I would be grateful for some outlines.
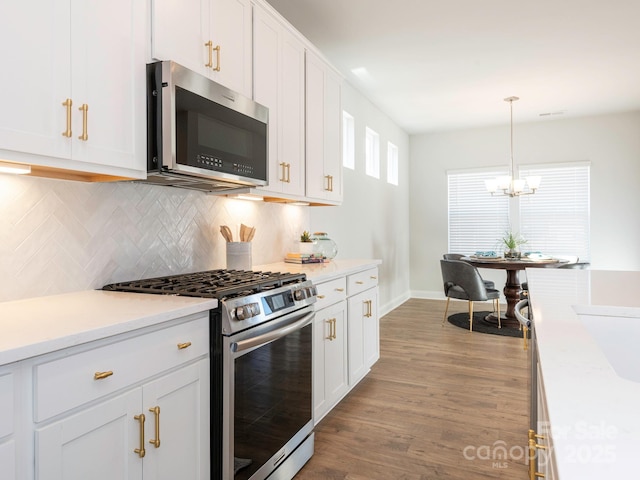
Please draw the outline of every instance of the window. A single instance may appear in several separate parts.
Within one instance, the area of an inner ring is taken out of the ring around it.
[[[355,132],[354,117],[345,111],[343,111],[343,166],[351,169],[355,169]]]
[[[387,182],[393,185],[398,185],[398,147],[389,141],[387,144]]]
[[[590,169],[586,163],[521,167],[519,173],[520,178],[538,174],[542,179],[540,187],[535,194],[511,198],[504,196],[492,196],[486,192],[484,181],[507,173],[506,171],[480,172],[448,172],[449,243],[449,252],[469,254],[479,251],[495,251],[500,255],[504,249],[501,240],[504,233],[511,228],[527,240],[522,251],[538,251],[544,254],[560,256],[578,256],[581,261],[590,261],[590,201],[589,197]]]
[[[508,197],[492,197],[485,189],[485,180],[494,178],[499,175],[504,175],[508,172],[495,170],[482,172],[448,172],[448,203],[449,225],[449,239],[448,252],[466,254],[472,254],[478,251],[494,251],[502,253],[500,242],[503,233],[508,230],[510,222]]]
[[[365,139],[365,154],[366,174],[379,179],[380,177],[380,163],[379,140],[379,135],[373,130],[366,126]]]
[[[531,175],[539,175],[542,179],[540,187],[534,195],[520,197],[519,212],[522,237],[527,238],[526,250],[535,251],[560,256],[578,256],[580,261],[590,261],[590,196],[589,192],[590,178],[590,168],[588,164],[569,164],[564,166],[549,166],[521,168],[520,173],[521,178]]]

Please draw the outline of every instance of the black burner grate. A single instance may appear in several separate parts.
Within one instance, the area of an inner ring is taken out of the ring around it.
[[[187,296],[223,299],[226,298],[250,295],[258,292],[275,288],[288,284],[303,282],[306,278],[305,274],[298,274],[274,272],[260,272],[236,270],[212,270],[208,271],[138,280],[105,285],[104,290]]]

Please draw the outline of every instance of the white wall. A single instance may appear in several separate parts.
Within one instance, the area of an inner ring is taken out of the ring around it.
[[[381,311],[385,313],[406,300],[409,294],[409,136],[349,84],[345,84],[343,90],[343,108],[355,118],[355,170],[343,169],[344,191],[344,201],[340,207],[313,207],[310,213],[310,231],[326,231],[339,247],[338,258],[374,258],[381,259],[379,287]],[[380,135],[381,173],[380,180],[365,175],[364,143],[365,129],[368,125]],[[386,164],[387,141],[394,143],[399,148],[399,186],[393,186],[386,182]]]
[[[514,158],[516,164],[537,164],[589,160],[591,164],[591,268],[621,270],[640,270],[640,111],[618,114],[569,119],[540,120],[534,123],[514,125]],[[448,231],[447,206],[447,170],[509,165],[509,125],[497,127],[411,136],[410,178],[411,268],[410,286],[414,296],[443,296],[439,259],[447,251]],[[483,270],[483,276],[495,280],[497,284],[505,283],[504,272]]]

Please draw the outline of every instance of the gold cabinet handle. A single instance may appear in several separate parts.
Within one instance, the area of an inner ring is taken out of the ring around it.
[[[156,406],[149,409],[149,411],[153,413],[155,418],[155,439],[148,440],[155,448],[159,448],[160,446],[160,406]]]
[[[536,467],[537,449],[547,450],[547,447],[536,443],[536,439],[545,439],[545,436],[536,434],[534,430],[530,429],[528,432],[529,442],[528,441],[529,453],[529,476],[530,480],[534,480],[537,478],[545,478],[545,474],[536,471]]]
[[[325,338],[330,341],[334,340],[333,339],[332,334],[332,323],[333,319],[329,319],[325,322],[329,324],[329,335]]]
[[[362,302],[366,305],[367,309],[366,313],[363,315],[368,318],[372,316],[372,301],[370,300],[366,300]]]
[[[72,113],[71,110],[72,104],[72,100],[68,97],[62,104],[66,109],[66,130],[61,134],[69,139],[72,135],[71,122],[72,121],[71,117]]]
[[[216,51],[216,67],[212,70],[219,72],[221,69],[221,49],[220,45],[218,45],[212,49]]]
[[[343,288],[336,288],[335,290],[338,292],[344,292],[345,289]]]
[[[377,276],[370,276],[370,279],[375,280],[377,280]]]
[[[78,110],[82,111],[83,118],[83,130],[82,135],[78,137],[79,139],[83,141],[87,141],[88,139],[87,125],[88,121],[88,105],[86,104],[82,104],[82,106],[78,108],[80,109]]]
[[[324,299],[325,297],[325,295],[317,295],[317,298],[320,299]]]
[[[205,64],[205,67],[209,68],[214,66],[213,65],[212,54],[213,54],[212,49],[213,44],[212,41],[208,41],[203,45],[208,48],[208,63]]]
[[[290,163],[287,163],[286,166],[287,175],[287,179],[286,182],[289,183],[290,183],[290,167],[291,167]]]
[[[183,342],[185,343],[181,343],[177,344],[178,349],[183,350],[181,349],[185,349],[191,346],[193,344],[190,342]]]
[[[332,319],[332,323],[333,331],[332,338],[334,341],[337,337],[336,332],[336,318],[334,318]]]
[[[280,179],[281,182],[286,182],[286,163],[284,162],[282,162],[279,164],[282,168],[282,176]]]
[[[146,454],[144,438],[144,431],[145,415],[141,413],[142,414],[134,416],[134,419],[139,421],[140,427],[139,431],[140,439],[140,448],[134,449],[134,452],[138,454],[140,458],[143,458]]]
[[[327,184],[326,191],[332,191],[332,176],[326,174],[324,178],[327,180]]]
[[[103,372],[96,372],[94,375],[94,380],[99,380],[104,379],[113,375],[113,371],[107,371]]]
[[[359,285],[361,285],[365,283],[362,281],[356,281],[355,283]]]

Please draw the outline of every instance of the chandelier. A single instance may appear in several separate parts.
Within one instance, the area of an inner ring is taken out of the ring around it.
[[[513,140],[513,102],[519,100],[519,97],[511,96],[503,100],[510,103],[510,137],[511,141],[510,160],[510,171],[508,176],[499,176],[494,179],[486,180],[485,183],[487,191],[492,195],[497,195],[513,197],[524,195],[534,194],[539,186],[541,181],[541,176],[530,176],[525,179],[519,179],[514,177]]]

